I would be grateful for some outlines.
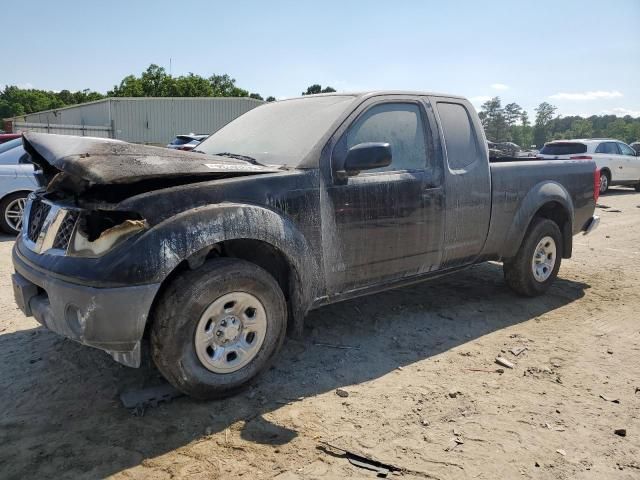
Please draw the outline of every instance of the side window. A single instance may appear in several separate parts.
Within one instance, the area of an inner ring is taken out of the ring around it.
[[[595,153],[610,154],[619,154],[618,150],[615,143],[613,142],[604,142],[598,145]]]
[[[463,169],[471,164],[479,158],[479,153],[476,136],[468,113],[465,107],[459,104],[452,103],[438,102],[437,107],[442,126],[449,167],[453,170]]]
[[[622,155],[636,156],[635,155],[635,151],[631,148],[625,144],[621,143],[617,143]]]
[[[387,103],[373,106],[357,119],[346,134],[346,150],[361,143],[372,142],[386,142],[390,144],[392,153],[392,161],[389,166],[378,169],[370,170],[370,172],[397,170],[411,170],[424,169],[426,165],[426,148],[423,123],[421,114],[417,105],[406,103]]]

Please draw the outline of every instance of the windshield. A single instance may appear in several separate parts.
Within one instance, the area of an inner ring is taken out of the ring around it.
[[[20,145],[22,145],[22,138],[18,138],[6,142],[1,144],[0,145],[0,153],[2,153],[14,148]]]
[[[351,103],[354,96],[330,96],[308,97],[265,104],[249,111],[228,124],[200,144],[196,150],[209,154],[225,153],[250,157],[265,165],[278,165],[297,166]]]

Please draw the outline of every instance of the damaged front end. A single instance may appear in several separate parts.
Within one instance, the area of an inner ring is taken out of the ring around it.
[[[44,190],[30,197],[25,213],[23,240],[30,250],[42,254],[96,257],[104,254],[128,238],[148,228],[147,221],[135,212],[117,210],[119,203],[128,198],[151,191],[192,183],[232,177],[278,172],[279,168],[252,164],[242,160],[129,143],[111,139],[30,133],[25,133],[23,142],[32,162],[37,166],[37,175]]]
[[[36,168],[36,174],[43,187],[30,195],[25,208],[22,233],[13,250],[13,285],[16,302],[23,312],[54,332],[87,345],[104,350],[125,365],[136,367],[140,365],[140,344],[150,310],[161,283],[152,250],[163,248],[159,240],[143,247],[146,263],[139,255],[132,258],[124,244],[134,244],[151,232],[160,219],[155,216],[153,225],[141,214],[126,206],[131,198],[145,193],[187,184],[240,176],[277,172],[278,168],[250,164],[245,161],[134,144],[108,139],[27,133],[22,142]]]
[[[148,228],[147,222],[137,213],[105,210],[88,210],[71,205],[54,203],[41,194],[34,193],[29,196],[24,213],[24,228],[22,232],[22,241],[30,250],[38,254],[59,255],[66,255],[80,257],[100,257],[128,238]]]
[[[68,203],[51,201],[43,191],[29,195],[24,214],[24,225],[19,242],[14,246],[13,255],[14,268],[13,285],[16,302],[25,315],[35,317],[38,322],[50,330],[86,345],[104,350],[120,363],[134,368],[140,365],[140,343],[152,303],[159,288],[159,283],[125,286],[93,285],[85,284],[81,280],[42,269],[44,265],[61,265],[76,261],[90,262],[85,266],[89,270],[112,262],[107,255],[128,239],[147,230],[150,226],[137,214],[132,212],[86,209]],[[47,261],[39,265],[33,258]],[[65,267],[56,269],[65,273]]]

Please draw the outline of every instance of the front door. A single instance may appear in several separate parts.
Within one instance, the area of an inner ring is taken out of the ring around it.
[[[625,167],[624,157],[622,157],[616,143],[617,142],[607,141],[599,144],[595,151],[596,154],[600,154],[600,156],[604,161],[604,165],[608,165],[611,173],[611,180],[618,182],[627,180],[627,173]]]
[[[418,98],[404,97],[378,97],[367,101],[356,110],[337,134],[331,156],[331,169],[323,193],[323,248],[325,272],[329,296],[430,271],[439,267],[444,217],[444,198],[441,171],[437,166],[440,160],[436,155],[425,105]],[[342,169],[347,152],[352,146],[368,142],[389,142],[392,152],[392,165],[345,178],[336,173]]]
[[[640,182],[640,157],[636,156],[636,152],[632,148],[625,144],[617,141],[617,145],[621,155],[622,161],[624,165],[623,168],[626,172],[624,180]]]

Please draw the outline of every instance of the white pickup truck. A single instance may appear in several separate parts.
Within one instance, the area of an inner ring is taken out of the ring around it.
[[[623,142],[613,139],[579,139],[577,140],[560,140],[547,143],[540,151],[537,157],[541,159],[586,160],[593,160],[600,171],[600,193],[604,194],[611,185],[623,185],[634,186],[636,191],[640,191],[640,154]]]

